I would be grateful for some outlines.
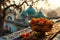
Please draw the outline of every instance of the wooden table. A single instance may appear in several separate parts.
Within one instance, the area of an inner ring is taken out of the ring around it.
[[[31,28],[27,28],[20,30],[11,34],[1,37],[0,38],[0,39],[7,40],[14,40],[14,39],[19,37],[23,32],[31,32],[32,31]],[[53,26],[52,30],[50,32],[46,32],[47,38],[47,39],[53,36],[54,36],[54,33],[55,35],[57,31],[60,30],[60,22],[57,23],[56,22]]]

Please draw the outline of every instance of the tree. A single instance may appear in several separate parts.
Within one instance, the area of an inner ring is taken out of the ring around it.
[[[6,10],[11,7],[15,7],[18,11],[18,9],[22,10],[21,7],[25,2],[28,6],[28,4],[25,0],[22,4],[16,5],[17,4],[12,4],[8,6],[4,3],[6,2],[4,1],[0,1],[1,2],[0,5],[0,32],[3,28],[3,26],[6,15],[7,15]],[[1,5],[3,5],[4,8],[2,11]],[[6,6],[5,8],[4,6],[4,4]]]
[[[3,18],[2,11],[1,4],[3,1],[4,0],[0,0],[0,33],[2,31],[4,20],[3,22],[4,19]]]

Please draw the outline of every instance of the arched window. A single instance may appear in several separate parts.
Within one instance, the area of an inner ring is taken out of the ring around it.
[[[7,17],[8,20],[12,20],[12,17],[10,16]]]

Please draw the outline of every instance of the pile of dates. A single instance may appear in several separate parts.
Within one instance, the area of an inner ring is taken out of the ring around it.
[[[42,32],[48,32],[52,29],[53,23],[53,21],[46,19],[45,19],[41,17],[39,18],[32,18],[30,22],[30,25],[33,31]]]

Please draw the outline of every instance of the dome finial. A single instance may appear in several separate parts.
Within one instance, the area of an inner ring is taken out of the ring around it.
[[[31,4],[30,7],[32,6]]]
[[[42,7],[41,7],[39,12],[41,12]]]

